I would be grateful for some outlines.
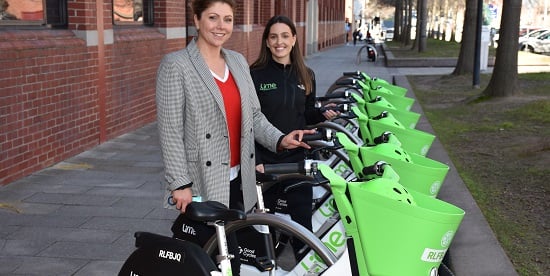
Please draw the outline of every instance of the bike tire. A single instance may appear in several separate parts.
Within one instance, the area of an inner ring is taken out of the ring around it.
[[[247,215],[246,220],[232,221],[225,226],[226,233],[232,233],[238,230],[256,225],[266,225],[273,229],[289,234],[296,238],[297,238],[318,254],[319,258],[329,267],[336,263],[337,259],[330,249],[326,247],[324,243],[310,231],[301,225],[293,221],[275,214],[265,213],[252,213]],[[213,236],[203,247],[206,252],[210,255],[215,254],[218,245],[216,236]]]

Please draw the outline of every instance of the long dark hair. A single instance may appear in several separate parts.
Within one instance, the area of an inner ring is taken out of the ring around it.
[[[260,53],[256,61],[251,66],[251,68],[257,68],[266,66],[271,56],[271,53],[267,46],[267,42],[266,42],[273,24],[280,23],[286,24],[291,30],[293,36],[297,36],[297,31],[294,22],[289,18],[282,15],[271,17],[266,25],[262,36]],[[304,84],[306,96],[307,95],[312,92],[313,88],[312,78],[313,76],[308,68],[305,64],[303,57],[300,50],[299,44],[297,39],[295,44],[290,53],[291,64],[292,63],[297,71],[299,80]]]

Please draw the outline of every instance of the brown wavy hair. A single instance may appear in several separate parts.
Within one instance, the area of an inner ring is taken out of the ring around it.
[[[235,13],[236,2],[233,0],[195,0],[193,1],[192,2],[191,7],[193,14],[197,16],[198,19],[201,19],[201,14],[213,4],[218,2],[228,4]]]

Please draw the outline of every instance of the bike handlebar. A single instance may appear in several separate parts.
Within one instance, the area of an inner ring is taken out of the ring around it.
[[[318,186],[325,185],[329,183],[328,179],[322,176],[317,170],[317,161],[315,160],[308,159],[300,162],[291,163],[269,164],[264,164],[264,170],[265,174],[272,173],[277,173],[289,175],[291,178],[293,173],[294,175],[293,179],[300,180],[284,188],[283,193],[287,193],[287,192],[300,186],[307,185]],[[301,174],[309,174],[308,176],[296,177],[296,173]]]
[[[320,97],[316,97],[316,100],[320,101],[324,101],[332,99],[343,98],[347,98],[351,97],[351,92],[347,90],[343,91],[337,91]]]
[[[357,81],[356,79],[340,79],[342,80],[338,80],[334,83],[337,85],[356,85]]]
[[[333,106],[326,106],[319,108],[321,112],[324,112],[328,110],[332,110],[342,112],[346,112],[350,110],[350,108],[349,104],[345,103],[344,103]]]
[[[378,115],[373,117],[370,119],[377,120],[378,120],[388,117],[388,111],[383,111]]]
[[[331,141],[334,137],[334,133],[332,130],[328,129],[319,129],[313,134],[304,134],[301,141],[306,142],[319,140],[326,141]]]
[[[382,176],[384,171],[384,166],[388,164],[384,161],[377,161],[376,163],[370,166],[364,167],[362,170],[362,174],[365,175],[370,175],[374,174],[378,176]]]
[[[343,76],[361,77],[361,72],[359,71],[356,71],[352,72],[343,72]]]
[[[283,174],[298,173],[302,174],[306,173],[305,162],[306,161],[300,161],[302,162],[290,163],[268,164],[264,164],[264,174]]]
[[[378,145],[379,144],[385,143],[389,142],[390,136],[394,133],[387,131],[386,131],[380,135],[381,136],[376,137],[372,140],[374,140],[373,142]]]
[[[306,160],[298,162],[287,163],[269,164],[264,164],[264,174],[310,174],[311,172],[316,170],[317,161],[315,160],[306,159]]]

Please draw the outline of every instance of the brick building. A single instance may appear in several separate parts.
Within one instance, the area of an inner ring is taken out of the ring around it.
[[[0,20],[0,185],[6,184],[75,155],[108,140],[154,121],[156,115],[154,93],[156,70],[163,55],[183,47],[195,32],[187,0],[82,0],[0,0]],[[238,0],[234,32],[226,47],[241,52],[251,62],[257,57],[264,24],[273,14],[286,14],[297,23],[299,44],[307,55],[344,42],[344,0]],[[132,2],[132,6],[126,6],[124,2]],[[14,1],[19,5],[7,6]],[[29,6],[22,8],[25,1]]]

